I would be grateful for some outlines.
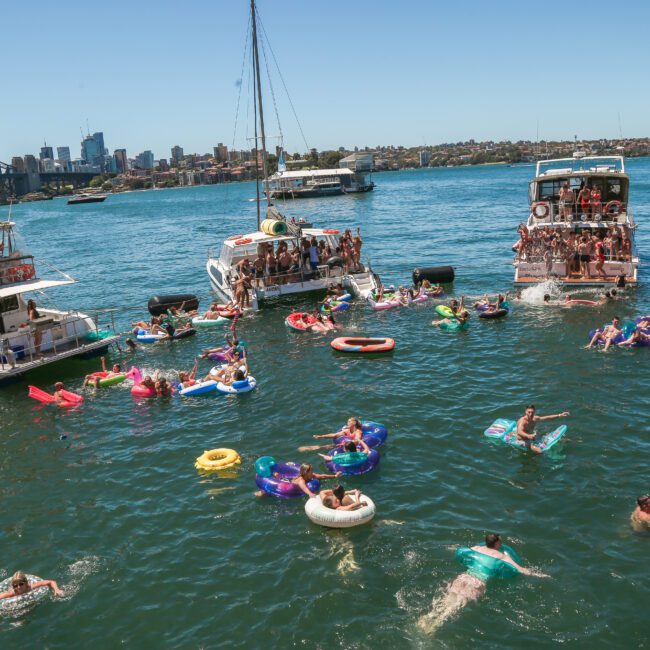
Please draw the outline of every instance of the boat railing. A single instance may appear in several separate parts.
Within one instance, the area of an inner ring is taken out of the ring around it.
[[[579,203],[568,204],[553,200],[535,202],[531,208],[528,221],[530,226],[545,225],[576,224],[587,222],[602,222],[610,225],[633,222],[633,214],[626,204],[614,201],[595,203],[591,203],[588,210],[583,211]]]
[[[24,256],[8,257],[0,257],[0,286],[5,286],[29,280],[36,276],[36,272],[33,255],[25,255]]]
[[[0,369],[27,362],[32,362],[47,356],[56,356],[61,353],[82,348],[89,343],[113,336],[115,332],[107,332],[99,329],[97,318],[91,318],[86,315],[76,314],[73,319],[67,314],[46,310],[41,310],[43,316],[52,316],[52,320],[45,324],[17,330],[21,337],[13,336],[0,336]],[[47,330],[52,330],[51,340],[43,341],[43,333]],[[16,338],[22,338],[21,345],[17,345]],[[41,353],[41,348],[46,346],[47,350]],[[57,321],[56,316],[66,316]],[[28,342],[24,345],[24,336]]]

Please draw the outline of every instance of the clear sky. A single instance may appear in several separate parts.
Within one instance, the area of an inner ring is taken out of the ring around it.
[[[320,149],[385,144],[412,146],[464,140],[537,139],[553,139],[619,137],[619,123],[624,137],[647,137],[650,95],[647,31],[650,20],[650,2],[639,0],[589,3],[462,0],[328,0],[258,0],[258,9],[310,147]],[[235,148],[247,148],[246,131],[252,128],[246,114],[248,74],[241,75],[248,11],[248,0],[139,0],[104,2],[75,0],[15,2],[4,0],[1,5],[0,160],[8,162],[13,154],[37,153],[44,140],[51,146],[69,145],[73,157],[79,156],[80,128],[103,132],[108,149],[126,148],[129,156],[150,148],[157,158],[170,156],[170,146],[180,144],[187,152],[208,153],[219,141],[232,147],[239,79],[244,80]],[[305,147],[276,73],[273,82],[287,151],[303,151]],[[269,136],[279,134],[270,97],[266,105]]]

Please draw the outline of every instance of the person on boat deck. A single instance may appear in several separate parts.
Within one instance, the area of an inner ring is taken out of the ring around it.
[[[51,589],[56,597],[63,597],[64,593],[60,590],[56,581],[52,580],[43,580],[34,582],[30,584],[26,574],[22,571],[18,571],[12,576],[11,583],[11,589],[7,591],[0,593],[0,599],[5,599],[23,595],[28,593],[33,590],[40,587],[47,587]]]
[[[598,342],[605,342],[604,351],[608,350],[614,338],[621,332],[621,328],[619,327],[620,319],[617,315],[613,317],[611,324],[606,325],[601,331],[596,331],[589,344],[585,346],[588,350]]]
[[[567,417],[571,414],[567,411],[556,414],[545,416],[540,416],[536,415],[536,408],[533,404],[526,407],[525,414],[518,420],[517,425],[516,433],[518,441],[523,442],[532,451],[537,454],[541,453],[541,449],[533,443],[537,435],[535,432],[535,426],[538,422]]]
[[[593,186],[593,187],[590,193],[591,210],[591,214],[592,220],[596,214],[600,215],[601,211],[601,191],[597,186]]]
[[[642,344],[646,345],[650,344],[650,334],[646,334],[638,325],[636,328],[627,339],[618,343],[617,346],[638,345]]]
[[[637,498],[637,505],[631,516],[632,525],[634,529],[640,532],[643,531],[650,531],[650,495],[644,495]]]
[[[580,205],[581,214],[585,216],[589,214],[589,210],[591,202],[591,187],[584,185],[584,180],[581,184],[581,188],[578,194],[577,199]]]
[[[288,251],[288,247],[285,246],[281,252],[278,257],[278,266],[281,282],[284,284],[286,284],[288,280],[288,274],[290,273],[293,262],[292,254]]]
[[[567,222],[572,221],[573,206],[575,199],[575,195],[568,182],[565,182],[559,192],[559,207],[561,216],[563,216]]]
[[[309,251],[309,259],[312,271],[316,271],[317,268],[320,261],[320,257],[319,252],[318,243],[315,237],[312,237],[310,242]]]
[[[243,275],[235,281],[233,286],[234,288],[235,299],[237,304],[238,309],[242,310],[250,306],[250,296],[248,291],[250,284],[248,277],[249,276]]]
[[[265,263],[265,257],[263,249],[260,246],[257,257],[253,263],[253,275],[257,288],[260,288],[264,277]]]
[[[251,272],[251,265],[248,256],[245,256],[238,262],[236,266],[239,276],[245,275],[249,275]]]
[[[196,383],[195,379],[198,368],[198,359],[196,359],[192,370],[188,372],[186,371],[178,371],[179,378],[179,382],[183,388],[188,388]]]
[[[35,300],[31,299],[27,303],[27,309],[28,313],[27,315],[28,321],[34,321],[40,318],[40,314],[36,308]],[[42,341],[42,332],[37,327],[33,331],[33,335],[35,354],[40,355],[40,348]]]
[[[366,501],[361,500],[361,490],[352,490],[346,491],[343,486],[339,485],[332,490],[320,490],[319,496],[324,506],[330,509],[345,511],[353,511],[368,505]]]
[[[344,443],[343,446],[343,452],[357,452],[365,454],[366,456],[370,453],[370,449],[363,439],[359,439],[361,440],[355,441],[351,440]],[[332,461],[336,457],[332,455],[322,454],[317,454],[326,461]]]
[[[83,387],[85,387],[90,383],[94,384],[95,389],[98,385],[98,382],[102,379],[109,379],[118,375],[123,374],[120,364],[115,364],[111,371],[107,371],[105,357],[101,357],[102,369],[101,373],[104,375],[98,377],[96,373],[92,373],[86,376],[83,383]]]
[[[314,434],[312,438],[319,439],[331,439],[343,436],[354,442],[360,442],[363,438],[362,426],[360,420],[354,417],[349,417],[345,426],[340,429],[339,431],[325,434]],[[333,447],[338,445],[332,445]]]

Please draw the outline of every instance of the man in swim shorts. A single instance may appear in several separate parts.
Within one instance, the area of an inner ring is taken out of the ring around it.
[[[540,416],[536,415],[536,407],[532,404],[527,407],[524,415],[518,420],[516,433],[518,441],[523,442],[532,451],[537,454],[542,453],[540,448],[532,443],[536,439],[535,426],[537,422],[561,418],[569,416],[570,412],[562,412],[557,414],[545,416]]]
[[[620,319],[618,316],[614,316],[612,320],[611,324],[605,326],[602,331],[596,331],[590,342],[585,348],[589,349],[598,342],[600,341],[605,342],[604,351],[608,350],[614,338],[621,332],[621,328],[619,327]]]
[[[644,495],[637,498],[637,506],[631,516],[632,525],[634,529],[640,532],[646,531],[650,531],[650,495]]]

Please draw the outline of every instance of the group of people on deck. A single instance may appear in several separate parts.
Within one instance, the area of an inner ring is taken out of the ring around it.
[[[577,193],[571,188],[568,182],[563,183],[558,194],[558,205],[560,216],[568,222],[583,215],[590,220],[594,221],[597,215],[602,215],[602,193],[599,187],[594,184],[590,187],[583,180]]]
[[[632,258],[632,247],[628,226],[619,226],[614,224],[593,231],[585,227],[579,232],[565,229],[560,226],[529,229],[526,225],[520,224],[518,231],[520,238],[513,248],[517,254],[517,259],[529,262],[541,262],[545,264],[548,278],[553,275],[553,266],[555,262],[565,263],[565,276],[570,277],[576,275],[581,278],[588,279],[592,277],[590,262],[595,261],[595,273],[597,277],[608,277],[604,267],[605,260],[627,262]]]
[[[258,288],[276,284],[285,284],[298,281],[302,278],[310,279],[318,273],[318,267],[337,257],[345,273],[361,269],[361,251],[363,243],[359,227],[355,235],[348,229],[339,237],[338,244],[334,249],[326,240],[303,236],[300,241],[294,240],[290,250],[288,240],[280,240],[274,248],[273,242],[263,242],[257,245],[257,257],[252,261],[247,255],[237,263],[237,273],[232,282],[235,300],[242,309],[250,305],[250,292],[254,286]]]

